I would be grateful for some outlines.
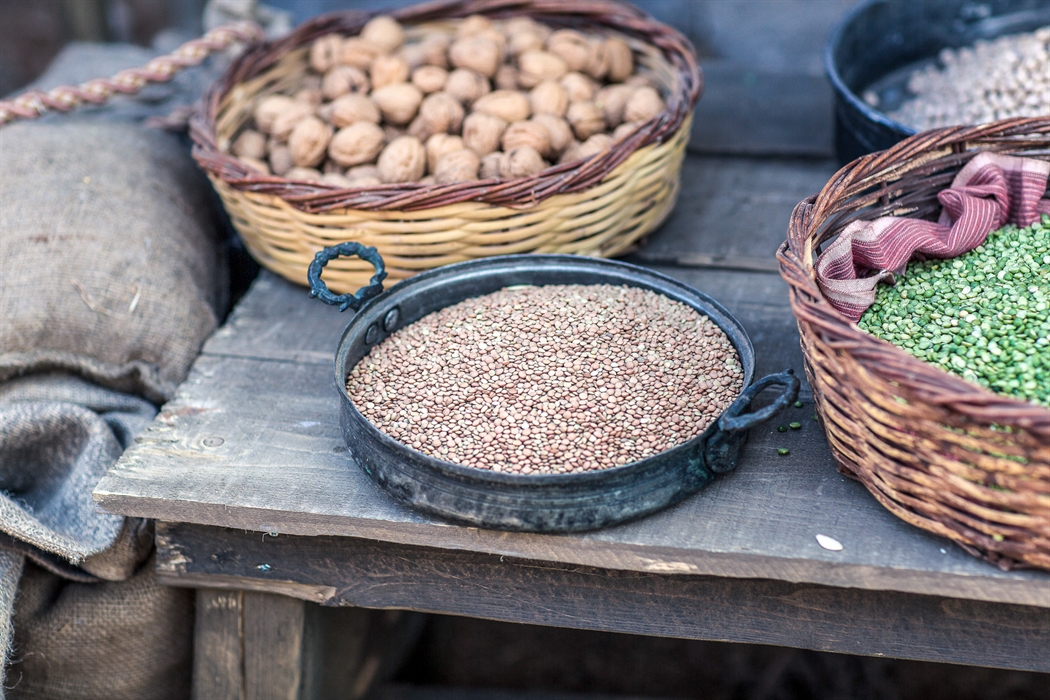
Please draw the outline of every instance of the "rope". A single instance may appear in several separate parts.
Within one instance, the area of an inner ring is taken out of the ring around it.
[[[199,38],[185,43],[172,53],[152,59],[145,66],[121,71],[109,78],[94,79],[76,86],[59,86],[48,91],[30,90],[10,100],[0,100],[0,126],[19,119],[35,119],[50,111],[68,112],[84,104],[102,105],[117,94],[132,95],[150,84],[170,81],[180,70],[200,64],[210,54],[221,51],[236,42],[251,43],[261,40],[263,36],[261,28],[253,22],[240,22],[215,28]]]

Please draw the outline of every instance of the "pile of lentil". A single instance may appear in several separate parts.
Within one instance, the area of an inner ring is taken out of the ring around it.
[[[957,258],[911,263],[895,286],[880,285],[873,306],[862,316],[858,327],[900,347],[915,356],[999,393],[1050,407],[1050,216],[1025,229],[1010,225],[992,232],[981,246]]]
[[[626,464],[664,451],[699,435],[742,392],[743,368],[729,338],[708,317],[664,295],[634,287],[607,285],[552,285],[507,288],[449,306],[399,330],[378,345],[352,369],[347,381],[348,395],[366,418],[382,432],[430,456],[477,468],[526,474],[545,474],[589,471]]]

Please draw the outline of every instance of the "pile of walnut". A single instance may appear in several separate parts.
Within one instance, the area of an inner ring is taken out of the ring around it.
[[[231,145],[232,153],[255,170],[293,180],[321,182],[341,187],[364,187],[390,183],[444,184],[492,178],[513,178],[534,175],[554,162],[563,163],[600,154],[666,109],[651,79],[635,74],[632,52],[626,41],[564,29],[555,31],[526,17],[496,23],[482,16],[467,17],[453,34],[430,32],[417,42],[405,44],[403,28],[391,17],[375,16],[355,38],[328,34],[315,40],[310,49],[310,81],[293,95],[261,96],[254,109],[255,129],[244,130]]]

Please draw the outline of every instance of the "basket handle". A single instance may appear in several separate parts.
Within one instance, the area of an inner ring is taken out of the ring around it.
[[[704,449],[704,461],[709,468],[716,473],[725,473],[735,468],[737,459],[748,429],[769,420],[796,401],[801,384],[790,368],[783,372],[766,376],[747,388],[730,406],[718,420],[716,432],[708,439]],[[780,395],[770,404],[754,412],[748,412],[751,403],[758,395],[771,386],[783,387]]]
[[[335,246],[327,247],[317,253],[308,268],[307,276],[311,288],[308,295],[330,305],[338,305],[341,312],[349,308],[357,310],[368,300],[380,294],[383,290],[383,281],[387,275],[383,259],[375,247],[365,246],[355,242],[345,242]],[[343,256],[355,256],[372,264],[376,271],[368,285],[360,289],[354,294],[347,293],[340,295],[332,294],[321,277],[322,268],[330,261]]]

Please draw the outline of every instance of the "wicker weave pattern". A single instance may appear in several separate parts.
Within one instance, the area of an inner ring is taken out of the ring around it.
[[[808,376],[831,448],[842,470],[861,481],[884,506],[909,523],[948,538],[1005,569],[1017,566],[1050,568],[1050,409],[995,394],[920,360],[894,346],[862,331],[828,304],[816,283],[814,261],[819,248],[852,221],[890,215],[934,219],[940,210],[935,194],[949,185],[960,168],[981,150],[1050,160],[1050,118],[1033,118],[1008,120],[973,128],[956,127],[921,133],[884,152],[863,157],[841,169],[820,193],[800,203],[792,214],[787,240],[778,253],[782,275],[789,282],[792,307],[798,320]]]
[[[523,13],[553,25],[594,27],[622,35],[632,46],[638,62],[667,93],[667,110],[605,153],[587,160],[552,167],[532,177],[438,185],[403,184],[343,190],[327,184],[295,182],[254,172],[224,150],[250,117],[256,96],[298,85],[307,71],[307,46],[317,37],[330,32],[357,33],[369,16],[358,12],[337,13],[312,20],[287,38],[249,50],[205,97],[204,108],[191,122],[195,158],[208,173],[248,248],[262,264],[294,282],[305,283],[307,266],[319,248],[350,239],[379,248],[393,281],[432,267],[489,255],[535,252],[611,256],[623,253],[665,219],[674,205],[694,105],[702,90],[702,78],[690,45],[679,33],[652,20],[633,7],[613,0],[584,0],[575,4],[544,0],[465,0],[421,5],[392,13],[409,26],[408,37],[477,12],[497,18]],[[326,280],[336,292],[351,291],[368,282],[370,267],[359,262],[339,260],[326,267]]]

